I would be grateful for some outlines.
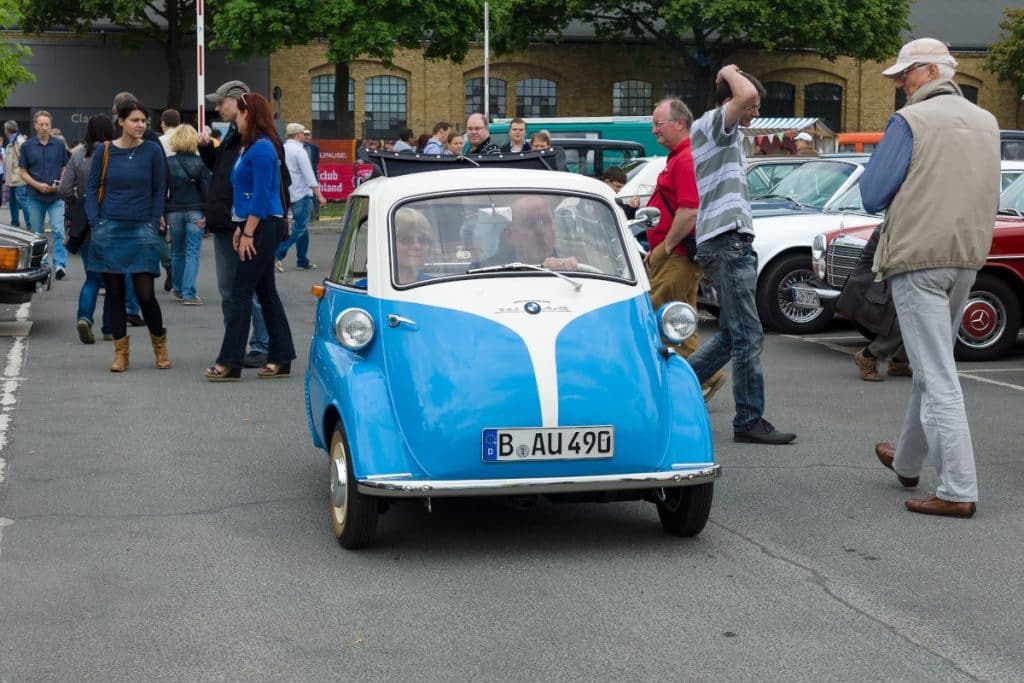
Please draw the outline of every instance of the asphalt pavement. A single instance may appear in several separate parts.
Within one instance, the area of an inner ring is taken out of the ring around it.
[[[1023,518],[1020,502],[1024,479],[1024,343],[1004,362],[960,366],[978,462],[982,500],[972,521],[916,516],[902,509],[908,494],[873,457],[874,442],[897,437],[911,381],[860,382],[850,355],[863,341],[843,327],[809,338],[769,335],[763,356],[769,420],[800,435],[793,446],[762,447],[731,442],[731,396],[722,390],[710,405],[717,457],[723,467],[709,524],[698,538],[681,540],[662,533],[653,505],[641,503],[521,506],[502,501],[435,501],[431,513],[418,503],[396,504],[381,520],[377,544],[367,551],[345,552],[332,538],[327,512],[326,457],[312,446],[306,424],[302,380],[315,305],[308,288],[324,275],[338,240],[330,225],[312,235],[313,273],[289,269],[277,278],[300,357],[288,380],[259,380],[251,370],[240,383],[209,384],[200,375],[217,354],[223,330],[210,242],[204,245],[199,292],[206,305],[186,308],[161,292],[173,369],[157,371],[144,328],[132,329],[131,369],[111,375],[112,344],[81,345],[74,328],[75,303],[83,272],[76,258],[54,290],[0,316],[0,478],[0,681],[73,680],[623,680],[1021,680],[1024,667]],[[935,489],[930,463],[922,476],[921,495]]]

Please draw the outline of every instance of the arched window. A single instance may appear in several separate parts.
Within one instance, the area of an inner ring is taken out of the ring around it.
[[[696,83],[691,80],[674,80],[666,82],[664,91],[665,97],[677,97],[683,100],[691,110],[695,118],[700,116],[707,107],[703,105],[698,107],[696,99]]]
[[[490,77],[488,98],[490,102],[489,113],[492,118],[506,118],[507,85],[505,80]],[[465,80],[465,113],[467,117],[474,112],[484,112],[484,84],[483,77]]]
[[[831,130],[837,132],[842,130],[842,98],[843,90],[841,86],[827,83],[814,83],[806,86],[804,90],[804,116],[821,118]]]
[[[765,117],[790,117],[794,116],[795,89],[793,85],[783,82],[766,82],[762,84],[767,92],[761,100],[758,116]]]
[[[645,116],[651,113],[653,103],[652,92],[652,84],[648,82],[639,80],[626,80],[613,83],[613,91],[612,114],[616,116]]]
[[[334,106],[334,97],[336,77],[332,74],[313,77],[311,81],[312,107],[312,130],[314,137],[337,137],[339,133]],[[352,112],[354,108],[354,80],[348,79],[348,112]]]
[[[363,125],[363,138],[371,138],[392,139],[397,137],[402,129],[406,127],[407,101],[407,80],[394,76],[379,76],[365,79],[365,113]]]
[[[551,80],[535,78],[517,81],[516,88],[516,115],[520,117],[546,117],[557,116],[557,83]]]
[[[977,87],[964,84],[958,84],[962,91],[965,99],[977,105],[979,89]]]

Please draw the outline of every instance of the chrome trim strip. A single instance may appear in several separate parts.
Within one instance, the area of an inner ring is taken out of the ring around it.
[[[6,283],[19,282],[33,282],[46,280],[49,275],[51,270],[50,266],[43,266],[32,271],[12,272],[0,272],[0,282]]]
[[[558,477],[402,481],[386,481],[363,479],[358,481],[359,493],[374,496],[412,498],[540,494],[641,489],[672,488],[710,483],[720,476],[720,464],[711,464],[687,469],[674,469],[670,471],[626,474]]]

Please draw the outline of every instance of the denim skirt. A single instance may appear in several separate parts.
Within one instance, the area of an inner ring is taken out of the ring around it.
[[[87,270],[105,273],[120,273],[125,274],[145,272],[160,275],[160,238],[155,227],[147,222],[124,221],[104,218],[92,227]]]

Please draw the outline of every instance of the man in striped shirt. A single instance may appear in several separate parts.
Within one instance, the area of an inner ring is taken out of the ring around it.
[[[733,422],[734,440],[738,442],[778,445],[792,442],[797,435],[779,431],[764,418],[764,391],[763,372],[759,357],[763,346],[763,333],[755,302],[757,274],[756,255],[751,247],[754,236],[746,179],[741,127],[749,124],[758,111],[764,88],[754,77],[744,73],[735,65],[726,65],[717,74],[716,108],[707,112],[691,126],[691,139],[700,203],[696,226],[699,261],[706,275],[715,285],[720,305],[719,331],[688,360],[702,384],[732,359],[733,373],[733,390],[736,412]]]

